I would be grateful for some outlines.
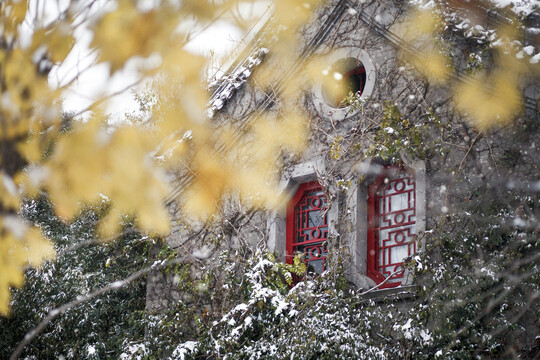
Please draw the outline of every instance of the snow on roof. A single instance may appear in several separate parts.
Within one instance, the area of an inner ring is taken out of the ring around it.
[[[424,9],[433,9],[443,17],[450,30],[455,32],[466,38],[472,39],[481,44],[490,44],[495,47],[502,41],[496,32],[505,25],[515,24],[515,18],[522,20],[519,24],[526,35],[523,40],[513,41],[512,45],[518,54],[527,54],[531,63],[537,62],[540,55],[540,43],[536,35],[540,34],[540,16],[538,11],[540,7],[540,0],[480,0],[476,1],[462,0],[409,0],[409,4]]]
[[[210,87],[217,87],[213,94],[209,103],[208,117],[212,117],[215,111],[220,110],[231,97],[233,96],[234,92],[244,84],[252,74],[254,68],[261,63],[263,58],[270,51],[264,47],[260,47],[251,53],[246,59],[236,66],[230,75],[225,76],[219,80],[219,83],[214,83],[210,84]]]
[[[475,2],[466,2],[480,11],[486,11],[496,17],[493,28],[489,28],[485,25],[475,24],[464,11],[459,11],[459,7],[453,6],[444,1],[441,13],[452,30],[460,33],[467,38],[472,38],[481,43],[489,43],[496,45],[499,41],[496,27],[502,23],[510,23],[511,19],[503,13],[503,9],[508,9],[521,18],[529,19],[527,26],[522,26],[526,33],[531,34],[534,42],[534,35],[540,34],[540,17],[537,12],[540,7],[540,0],[487,0]],[[236,65],[230,74],[223,77],[208,86],[214,90],[208,105],[207,117],[212,117],[216,111],[220,110],[241,86],[249,79],[255,67],[261,63],[264,57],[269,51],[266,47],[261,46],[252,51],[248,57]],[[529,55],[531,63],[537,63],[540,58],[540,44],[528,42],[526,38],[523,42],[513,42],[518,50],[518,56]],[[417,6],[424,9],[434,8],[441,1],[431,0],[409,0],[408,3],[413,6]]]
[[[540,0],[489,0],[492,4],[499,8],[508,8],[513,11],[517,15],[523,15],[527,16],[535,11],[537,11],[540,6]]]

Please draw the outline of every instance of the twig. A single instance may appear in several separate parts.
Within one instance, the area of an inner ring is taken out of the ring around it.
[[[489,139],[485,139],[487,144],[489,148],[490,156],[493,162],[495,168],[498,174],[499,171],[497,163],[494,156],[493,149],[491,145],[488,140]]]
[[[383,285],[389,280],[397,273],[402,271],[404,270],[395,270],[394,272],[387,277],[386,276],[385,280],[373,287],[362,293],[358,294],[358,296],[363,296],[379,288]]]
[[[479,132],[473,140],[464,157],[460,163],[460,165],[458,169],[458,173],[461,172],[462,169],[464,165],[465,161],[473,147],[481,135]]]

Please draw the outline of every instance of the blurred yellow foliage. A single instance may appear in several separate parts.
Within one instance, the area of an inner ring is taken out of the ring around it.
[[[12,34],[17,31],[17,27],[23,22],[26,16],[27,8],[27,1],[23,0],[19,0],[17,1],[4,1],[0,3],[0,11],[1,11],[3,20],[5,20],[0,26],[2,26],[2,32],[8,34]]]
[[[53,257],[53,246],[38,230],[25,222],[18,213],[24,198],[43,192],[48,195],[58,215],[70,219],[77,215],[80,205],[108,199],[109,212],[100,220],[99,229],[104,239],[118,235],[125,215],[133,216],[138,227],[144,231],[166,234],[170,226],[165,200],[172,194],[164,172],[178,168],[194,177],[186,186],[185,196],[177,199],[188,212],[200,217],[207,217],[214,213],[228,192],[255,206],[277,206],[282,203],[275,189],[282,152],[301,152],[306,146],[307,123],[305,116],[282,107],[278,117],[266,115],[240,129],[234,125],[219,127],[206,114],[209,95],[202,82],[206,58],[192,54],[183,47],[190,38],[195,25],[206,25],[220,14],[244,1],[234,0],[211,1],[189,0],[180,2],[164,1],[147,10],[134,0],[110,1],[112,5],[97,10],[91,7],[100,2],[68,2],[53,21],[29,10],[27,1],[7,0],[0,3],[0,146],[0,315],[8,312],[9,286],[21,286],[25,266],[38,266],[42,261]],[[108,64],[111,75],[121,71],[130,59],[157,56],[155,65],[139,68],[140,76],[157,76],[158,101],[149,110],[151,121],[139,126],[123,124],[114,128],[106,125],[106,118],[98,107],[106,98],[98,98],[92,106],[93,116],[85,121],[71,119],[72,126],[65,129],[60,107],[62,92],[77,80],[77,76],[53,89],[49,85],[49,66],[65,62],[76,43],[78,29],[86,26],[93,32],[90,48],[98,54],[94,64]],[[529,69],[510,52],[508,56],[501,52],[492,73],[479,75],[478,81],[454,83],[457,106],[468,114],[479,129],[487,130],[494,124],[504,124],[519,108],[522,101],[516,78]],[[407,58],[432,81],[443,83],[449,81],[450,62],[434,35],[442,26],[434,12],[416,12],[412,18],[404,39],[415,45],[422,45],[414,57]],[[274,21],[278,26],[267,41],[283,69],[293,69],[297,55],[298,29],[309,19],[320,0],[274,0]],[[306,82],[300,77],[279,91],[285,96],[296,94]],[[264,64],[255,78],[263,87],[272,83],[276,73],[264,72]],[[314,60],[306,77],[318,79],[324,70],[323,65]],[[509,32],[509,43],[516,37]]]
[[[414,65],[416,69],[422,73],[430,82],[439,84],[447,81],[451,68],[451,63],[442,46],[437,40],[436,34],[440,29],[444,27],[442,20],[433,9],[421,10],[415,9],[408,15],[404,24],[396,25],[396,31],[401,32],[403,40],[414,48],[414,52],[403,52],[404,60]]]
[[[30,10],[27,1],[7,0],[0,3],[0,73],[1,103],[0,113],[0,314],[8,314],[9,287],[22,285],[25,266],[36,266],[55,255],[53,246],[40,232],[22,219],[19,211],[25,197],[46,193],[58,215],[66,219],[76,217],[81,205],[106,201],[108,210],[98,225],[103,241],[118,235],[126,216],[131,216],[142,231],[165,235],[171,227],[165,200],[173,195],[193,215],[204,217],[214,214],[226,193],[234,194],[255,206],[278,205],[275,188],[281,151],[299,152],[305,147],[306,120],[297,113],[284,111],[279,118],[263,117],[242,130],[235,125],[219,127],[207,115],[209,94],[202,84],[208,59],[188,52],[184,47],[195,31],[217,19],[220,14],[248,0],[160,2],[149,6],[134,0],[111,1],[104,6],[100,3],[63,2],[57,6],[57,18],[50,18],[55,10]],[[80,37],[78,30],[82,28],[91,30],[90,57],[97,54],[93,64],[108,64],[110,77],[126,68],[126,62],[134,58],[154,60],[138,68],[141,78],[154,76],[157,101],[148,107],[149,120],[134,125],[124,124],[111,127],[100,107],[108,98],[97,98],[90,108],[92,115],[84,120],[62,118],[61,100],[63,92],[79,78],[62,79],[54,90],[49,83],[50,67],[69,63],[70,55]],[[292,54],[296,46],[296,29],[311,16],[317,1],[276,0],[274,6],[281,42],[277,50]],[[177,169],[193,175],[180,198],[173,192],[165,173]],[[42,0],[36,0],[40,9]]]
[[[520,87],[521,75],[538,73],[539,66],[531,64],[526,56],[517,56],[517,51],[513,45],[519,44],[522,37],[516,27],[519,21],[512,25],[500,25],[496,30],[498,41],[493,47],[493,64],[477,72],[474,77],[458,76],[451,80],[452,65],[449,56],[445,55],[445,42],[440,35],[447,26],[437,14],[437,8],[427,10],[415,10],[410,13],[404,26],[403,37],[407,42],[413,46],[412,51],[404,51],[403,59],[411,64],[432,83],[450,86],[454,97],[456,107],[464,113],[472,124],[480,131],[487,131],[495,127],[507,125],[514,119],[515,115],[522,111],[523,95]]]
[[[187,193],[186,209],[189,214],[200,217],[207,217],[216,211],[224,195],[228,193],[237,194],[250,205],[261,207],[275,207],[280,205],[283,199],[277,196],[276,186],[280,167],[279,155],[281,151],[298,153],[304,150],[307,131],[306,118],[292,111],[287,111],[278,119],[266,116],[260,117],[240,139],[235,134],[234,130],[225,128],[213,134],[216,143],[223,144],[222,151],[217,152],[209,149],[198,152],[190,161],[190,169],[196,176]]]
[[[0,300],[0,314],[7,314],[9,301],[9,286],[20,286],[23,281],[23,275],[21,269],[28,265],[37,266],[45,259],[49,259],[53,257],[54,251],[52,243],[43,237],[37,228],[31,228],[14,214],[0,217]]]
[[[153,162],[149,155],[156,146],[155,140],[143,129],[125,126],[110,132],[102,126],[100,119],[92,119],[86,123],[76,124],[73,132],[59,139],[52,157],[45,164],[50,176],[46,179],[45,184],[60,216],[71,218],[77,214],[79,204],[72,199],[84,202],[94,202],[100,194],[112,200],[110,213],[105,220],[106,226],[101,228],[103,235],[111,236],[120,229],[119,218],[121,214],[130,214],[137,210],[139,228],[164,234],[168,231],[168,217],[162,201],[168,192],[162,172]],[[109,223],[116,214],[115,227]]]
[[[518,87],[518,82],[514,73],[500,71],[489,76],[484,74],[476,78],[475,81],[458,83],[454,89],[456,103],[459,108],[467,114],[479,130],[484,131],[498,125],[505,125],[511,122],[515,114],[520,112],[522,105],[521,91]]]
[[[442,23],[442,19],[438,15],[433,9],[414,9],[409,15],[409,20],[407,26],[409,30],[405,36],[404,39],[412,42],[420,36],[424,36],[431,37],[434,31],[436,31],[441,28]]]
[[[430,82],[438,84],[443,83],[448,80],[451,65],[448,57],[444,55],[437,49],[425,50],[418,56],[411,57],[409,61],[418,69],[421,69],[422,74],[428,78]]]
[[[119,0],[117,9],[108,13],[99,20],[94,29],[94,36],[91,46],[99,50],[100,61],[110,62],[112,72],[121,69],[126,61],[135,55],[145,57],[152,53],[164,50],[168,44],[174,29],[178,22],[178,13],[166,7],[144,12],[138,9],[135,2],[128,0]]]

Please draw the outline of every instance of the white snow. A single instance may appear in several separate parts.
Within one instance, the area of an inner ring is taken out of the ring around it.
[[[513,220],[513,224],[515,227],[522,228],[527,226],[527,222],[521,218],[519,217],[518,217]]]
[[[206,245],[205,244],[202,248],[195,250],[192,254],[192,256],[198,259],[204,259],[209,258],[212,252],[211,248]]]
[[[486,268],[482,268],[481,267],[480,272],[484,273],[491,278],[495,280],[496,278],[496,274],[491,270]]]
[[[177,359],[184,360],[187,354],[192,353],[195,348],[197,344],[197,342],[193,341],[188,341],[184,343],[177,346],[175,350],[173,352],[172,357]]]
[[[431,341],[432,339],[431,335],[426,331],[423,328],[420,332],[420,335],[425,344]]]
[[[242,311],[246,311],[248,309],[248,305],[244,303],[238,305],[234,308],[233,312]]]
[[[281,299],[275,297],[273,298],[272,299],[272,303],[275,307],[276,306],[275,314],[276,316],[281,314],[285,308],[286,309],[289,305],[289,304]]]
[[[232,97],[236,89],[240,88],[247,80],[251,75],[254,67],[258,65],[262,62],[262,58],[270,51],[266,48],[262,47],[255,51],[227,76],[225,76],[217,86],[222,86],[216,92],[209,103],[209,110],[207,114],[210,118],[215,112],[223,107],[226,101]]]
[[[116,282],[111,283],[111,288],[116,289],[122,287],[122,286],[124,282],[120,280],[118,281],[114,281]]]
[[[519,14],[528,15],[534,11],[535,6],[540,6],[540,1],[536,0],[489,0],[497,7],[502,8],[509,7],[514,13]]]
[[[90,345],[87,347],[87,351],[88,355],[94,355],[96,352],[96,350],[94,346],[92,345]]]
[[[523,48],[523,52],[528,55],[531,56],[533,55],[535,49],[534,46],[530,45],[528,46],[527,46]]]

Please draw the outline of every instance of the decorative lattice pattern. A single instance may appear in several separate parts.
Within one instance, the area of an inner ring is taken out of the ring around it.
[[[325,263],[327,251],[327,242],[328,230],[326,210],[327,206],[326,198],[322,188],[318,183],[307,183],[298,190],[303,192],[299,202],[294,207],[294,231],[292,249],[293,254],[303,254],[304,260],[309,272],[322,273],[325,269]]]
[[[368,275],[378,283],[386,281],[381,287],[393,287],[401,285],[405,274],[404,259],[413,255],[416,251],[416,186],[414,177],[400,168],[388,166],[383,172],[369,187],[368,214]]]
[[[414,254],[416,250],[416,244],[414,240],[416,219],[415,192],[415,180],[401,173],[399,176],[382,184],[377,191],[375,200],[377,221],[374,230],[376,234],[377,271],[386,278],[396,272],[388,281],[389,284],[396,283],[401,283],[404,274],[403,259]]]

